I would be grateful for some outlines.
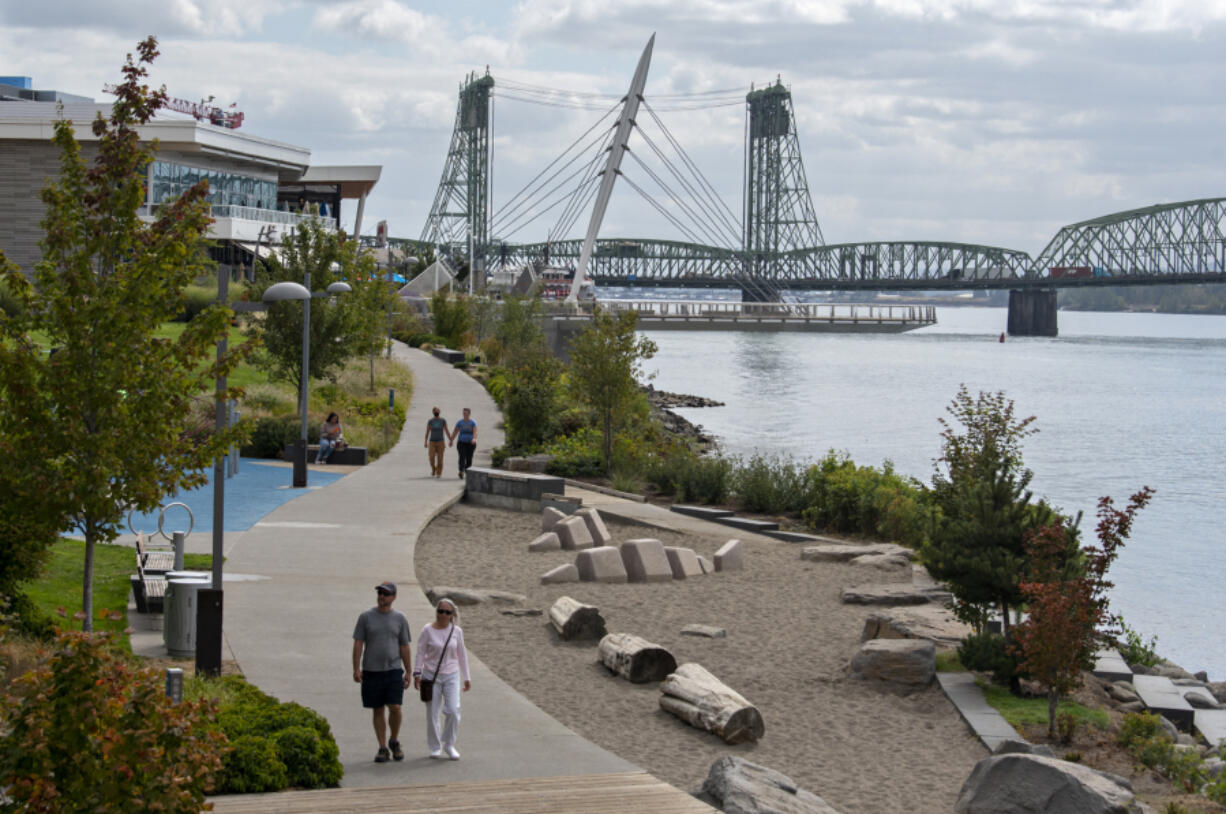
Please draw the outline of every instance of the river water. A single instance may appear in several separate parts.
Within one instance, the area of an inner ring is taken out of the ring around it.
[[[1112,570],[1112,608],[1146,636],[1157,635],[1159,653],[1193,671],[1205,668],[1213,680],[1226,680],[1226,653],[1220,633],[1226,609],[1226,552],[1220,512],[1226,489],[1226,317],[1117,313],[1059,312],[1059,338],[1011,338],[1000,344],[1007,313],[1001,308],[940,307],[937,325],[900,335],[651,331],[660,351],[646,365],[658,389],[706,396],[726,403],[725,407],[678,410],[718,438],[725,452],[746,456],[756,451],[812,461],[831,449],[845,451],[859,464],[879,465],[889,459],[899,472],[929,481],[940,444],[938,420],[963,382],[971,392],[1002,390],[1015,402],[1018,416],[1035,415],[1039,433],[1025,442],[1025,463],[1035,473],[1032,489],[1069,514],[1084,510],[1083,537],[1093,540],[1097,497],[1110,494],[1120,507],[1144,484],[1157,490],[1152,503],[1139,514],[1131,537]]]

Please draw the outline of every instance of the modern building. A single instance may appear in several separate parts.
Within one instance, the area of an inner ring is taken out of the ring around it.
[[[202,179],[208,179],[212,218],[213,258],[237,276],[252,268],[254,255],[266,252],[302,219],[318,216],[327,228],[336,229],[348,207],[355,204],[354,233],[360,234],[365,199],[380,178],[381,166],[312,166],[310,149],[258,137],[237,128],[243,119],[206,106],[181,104],[176,107],[192,111],[161,110],[155,119],[137,129],[143,141],[158,140],[157,158],[147,169],[145,216],[152,218],[158,207]],[[60,153],[51,141],[55,123],[61,116],[72,121],[86,161],[96,156],[97,140],[89,128],[97,114],[110,115],[110,104],[56,91],[36,90],[30,77],[0,77],[0,250],[28,274],[39,259],[44,209],[39,193],[59,172]]]

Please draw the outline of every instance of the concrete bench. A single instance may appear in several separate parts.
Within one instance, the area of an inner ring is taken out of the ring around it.
[[[564,494],[565,483],[562,478],[532,473],[512,472],[483,467],[471,467],[465,471],[465,500],[475,504],[514,510],[540,512],[545,494]]]
[[[462,362],[466,361],[466,355],[464,351],[445,348],[436,347],[431,350],[434,357],[450,364]]]
[[[349,446],[344,450],[334,450],[328,459],[327,464],[336,465],[345,465],[364,466],[368,463],[367,447]],[[318,455],[319,448],[318,444],[309,444],[307,451],[307,462],[315,462]],[[293,445],[287,445],[283,451],[284,459],[293,460]]]
[[[1108,648],[1095,653],[1095,665],[1091,673],[1095,676],[1111,682],[1122,680],[1132,682],[1134,677],[1131,669],[1118,651]]]
[[[1169,678],[1162,676],[1138,675],[1133,676],[1132,680],[1134,689],[1141,700],[1149,710],[1163,716],[1182,731],[1190,731],[1194,722],[1194,710],[1182,695],[1181,688],[1177,687]]]

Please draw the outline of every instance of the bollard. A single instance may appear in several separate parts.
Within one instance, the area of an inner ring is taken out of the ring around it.
[[[174,531],[173,536],[174,564],[174,571],[180,571],[184,570],[184,559],[186,534],[181,531]]]
[[[227,477],[232,477],[238,473],[239,469],[239,448],[235,445],[231,445],[227,457],[228,472]],[[228,425],[232,427],[237,424],[240,418],[240,412],[237,408],[237,400],[230,400],[227,405],[228,419]]]
[[[181,668],[167,668],[165,672],[166,677],[165,692],[168,699],[177,704],[182,701],[183,681],[183,672]]]
[[[389,410],[394,409],[394,398],[395,392],[393,388],[389,388],[388,404]]]

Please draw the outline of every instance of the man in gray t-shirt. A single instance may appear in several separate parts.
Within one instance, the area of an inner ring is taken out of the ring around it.
[[[391,609],[397,593],[396,585],[389,581],[376,586],[377,604],[360,615],[354,629],[352,659],[354,681],[360,683],[363,706],[372,710],[373,727],[380,747],[374,762],[384,763],[393,758],[399,762],[404,756],[398,739],[404,690],[411,681],[411,654],[409,625],[404,613]],[[390,742],[385,736],[390,725]]]

